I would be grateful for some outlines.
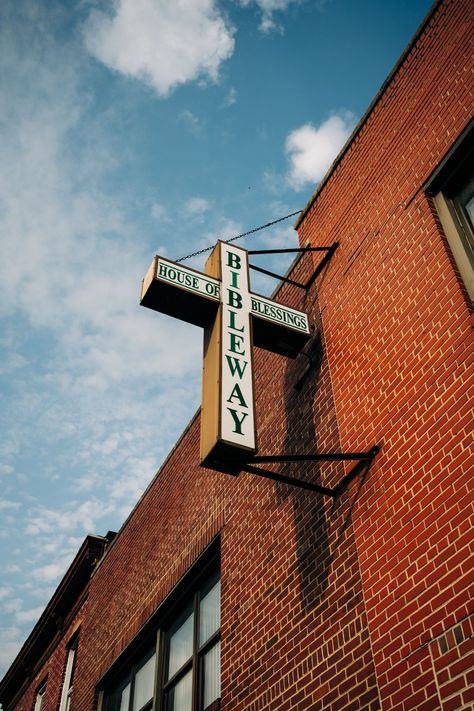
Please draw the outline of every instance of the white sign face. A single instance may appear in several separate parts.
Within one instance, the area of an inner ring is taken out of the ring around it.
[[[286,327],[305,334],[309,333],[308,319],[306,314],[281,304],[275,302],[270,299],[258,295],[250,294],[250,309],[253,316],[266,320],[270,322],[280,324]]]
[[[160,281],[180,287],[188,291],[195,292],[211,299],[218,301],[220,300],[220,284],[218,280],[172,262],[166,260],[160,257],[157,265],[156,278]]]
[[[221,243],[222,312],[221,381],[220,389],[221,409],[221,439],[227,443],[253,450],[256,450],[253,385],[252,350],[250,323],[250,298],[247,254],[246,250]]]

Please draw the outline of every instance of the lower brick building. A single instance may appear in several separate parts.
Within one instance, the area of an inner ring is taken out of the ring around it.
[[[329,496],[244,472],[235,477],[199,466],[199,412],[193,419],[116,537],[89,538],[78,558],[83,577],[69,572],[38,624],[41,630],[56,617],[58,600],[64,600],[59,625],[39,643],[30,637],[0,684],[0,700],[5,711],[234,711],[326,709],[447,710],[474,708],[473,575],[473,328],[472,299],[474,295],[473,4],[467,0],[446,0],[436,3],[297,221],[301,246],[336,246],[331,259],[306,291],[283,282],[274,298],[309,315],[312,337],[295,359],[254,349],[255,389],[260,454],[367,453],[377,444],[380,451],[344,486],[338,486],[354,465],[345,461],[289,462],[267,465],[272,472],[321,486]],[[308,284],[320,260],[320,253],[305,253],[292,265],[291,280]],[[77,594],[62,594],[74,580]],[[95,554],[82,560],[93,541]]]

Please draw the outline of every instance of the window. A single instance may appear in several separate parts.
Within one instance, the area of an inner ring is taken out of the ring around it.
[[[219,708],[220,688],[220,578],[214,563],[208,566],[192,585],[187,580],[156,613],[153,627],[143,631],[134,642],[130,651],[124,653],[125,659],[119,659],[105,677],[105,711],[190,711],[215,711]]]
[[[77,632],[72,639],[68,646],[65,674],[60,703],[59,711],[69,711],[72,692],[73,690],[73,683],[77,650],[79,637]]]
[[[162,689],[162,711],[199,711],[209,708],[213,702],[220,697],[220,579],[214,579],[196,593],[170,627],[163,634],[163,653],[164,669]]]
[[[154,648],[150,648],[146,654],[140,657],[136,664],[131,664],[128,672],[110,695],[107,702],[107,711],[147,711],[152,708],[154,692],[155,678],[156,656]]]
[[[35,699],[34,710],[32,711],[41,711],[43,707],[43,701],[46,689],[46,681],[44,681],[39,687],[36,693]]]
[[[448,242],[469,296],[474,300],[474,122],[471,122],[448,155],[432,177],[426,187],[428,192],[433,198],[437,210]]]

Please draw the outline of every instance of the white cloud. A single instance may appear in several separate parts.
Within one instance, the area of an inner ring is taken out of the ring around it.
[[[10,596],[12,592],[12,588],[10,587],[4,586],[0,586],[0,601],[5,599],[9,597]]]
[[[47,601],[51,598],[56,589],[54,585],[38,586],[38,583],[35,581],[30,590],[30,595],[35,598],[39,598],[44,601],[44,605],[46,605]]]
[[[44,506],[37,507],[30,512],[29,521],[26,527],[26,533],[30,535],[47,534],[53,534],[57,535],[61,532],[67,533],[82,530],[84,534],[94,532],[98,521],[109,513],[111,509],[110,505],[97,500],[87,500],[80,503],[74,501],[62,509],[51,509]],[[76,544],[71,547],[76,550]]]
[[[303,0],[240,0],[240,4],[243,6],[248,6],[254,3],[258,7],[261,12],[261,20],[259,28],[261,32],[266,34],[273,31],[283,32],[283,27],[275,21],[274,16],[275,12],[286,10],[291,4],[295,4],[300,2]]]
[[[111,498],[115,501],[128,502],[130,508],[138,499],[150,481],[154,472],[155,461],[151,458],[138,458],[128,462],[128,470],[112,482],[110,489]]]
[[[297,234],[290,222],[290,225],[277,225],[266,232],[262,237],[262,243],[269,249],[295,249],[299,247]]]
[[[32,570],[32,574],[34,578],[42,582],[50,582],[57,579],[64,574],[66,568],[60,563],[53,563],[42,566]]]
[[[196,250],[206,249],[208,251],[191,258],[185,262],[187,265],[195,269],[202,271],[212,249],[218,240],[227,240],[235,236],[243,231],[241,224],[233,219],[221,215],[215,218],[213,227],[205,232],[196,242]]]
[[[302,4],[306,0],[240,0],[240,4],[245,7],[255,4],[261,12],[261,20],[259,28],[262,33],[267,34],[271,32],[278,32],[283,34],[284,30],[283,25],[275,20],[274,13],[286,11],[290,5],[295,5]],[[330,0],[312,0],[312,4],[317,10],[321,12]]]
[[[32,545],[33,550],[37,555],[30,560],[29,577],[33,584],[33,594],[38,598],[48,599],[59,581],[64,575],[78,551],[84,537],[78,537],[80,542],[76,542],[76,537],[70,537],[69,532],[78,528],[88,530],[88,521],[84,526],[80,521],[78,525],[73,511],[69,510],[70,518],[70,523],[65,523],[68,513],[64,510],[60,512],[51,510],[47,512],[42,506],[42,516],[46,519],[50,515],[50,523],[57,520],[61,526],[57,528],[47,526],[40,530],[36,530],[35,535],[36,539]],[[54,541],[50,546],[46,545],[51,539],[51,531],[54,531]],[[37,584],[39,583],[53,584],[45,587]],[[74,540],[72,544],[67,541]]]
[[[187,109],[179,112],[178,119],[183,122],[190,132],[194,134],[198,134],[202,129],[202,123],[198,116],[197,117],[194,113]]]
[[[154,89],[159,96],[165,97],[179,85],[204,78],[217,82],[221,64],[232,55],[234,48],[233,29],[220,13],[213,0],[116,0],[113,17],[95,9],[90,15],[85,27],[86,46],[92,55],[109,67],[123,74],[143,81]]]
[[[4,611],[10,614],[18,612],[21,609],[22,605],[22,601],[17,598],[10,601],[6,602],[3,606]]]
[[[211,203],[207,199],[199,197],[193,197],[188,199],[185,205],[185,209],[188,214],[200,216],[211,208]]]
[[[216,227],[205,234],[200,240],[199,245],[202,248],[208,245],[214,245],[219,240],[228,240],[240,234],[244,231],[241,223],[240,223],[232,218],[220,217],[217,221]]]
[[[17,627],[0,627],[0,638],[2,642],[0,645],[0,670],[6,670],[21,648],[23,637],[21,630]]]
[[[6,374],[18,369],[23,368],[27,363],[27,359],[21,354],[14,352],[10,352],[5,354],[3,361],[0,365],[0,375]]]
[[[7,500],[0,500],[0,511],[16,510],[20,508],[20,503],[18,502]]]
[[[150,210],[152,216],[155,220],[160,221],[169,222],[170,220],[166,207],[158,202],[154,202],[151,207]]]
[[[355,116],[349,112],[345,112],[340,115],[334,115],[315,128],[310,122],[292,131],[286,139],[285,148],[290,164],[289,172],[287,178],[289,185],[297,191],[309,183],[317,183],[322,179],[344,144],[355,124]]]
[[[287,180],[284,175],[282,175],[270,169],[266,169],[263,174],[263,183],[267,191],[273,195],[278,196],[282,194],[288,188]]]
[[[291,221],[288,223],[282,223],[274,226],[265,231],[261,236],[261,247],[271,250],[274,249],[294,249],[298,248],[298,239],[296,231],[292,228]],[[252,257],[252,263],[267,269],[278,275],[284,276],[297,253],[283,254],[265,255]],[[251,284],[254,291],[261,294],[271,294],[277,285],[279,280],[251,270]],[[289,211],[286,206],[285,209],[280,211],[276,215],[281,216]]]
[[[4,567],[4,572],[7,573],[14,573],[21,572],[21,567],[17,564],[6,564]]]
[[[224,100],[223,105],[224,108],[228,108],[235,104],[237,100],[237,90],[233,87],[231,87],[228,92]]]

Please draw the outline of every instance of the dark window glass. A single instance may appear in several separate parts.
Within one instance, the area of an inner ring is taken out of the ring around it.
[[[112,688],[106,695],[106,711],[150,711],[156,693],[156,711],[204,711],[210,707],[218,710],[220,694],[220,579],[216,572],[181,598],[183,603],[171,608],[167,624],[160,627],[156,639],[160,641],[150,644],[146,653],[130,663]]]
[[[188,672],[177,681],[169,687],[165,694],[165,708],[169,711],[192,711],[192,700],[192,668]]]
[[[107,711],[147,711],[152,708],[155,681],[156,659],[155,647],[150,647],[145,654],[140,655],[135,663],[130,664],[127,673],[123,675],[121,680],[107,697]]]
[[[164,632],[164,653],[165,667],[163,691],[163,711],[203,711],[220,697],[220,578],[216,575],[206,581],[194,594],[189,602],[178,615],[175,620]]]
[[[35,699],[34,711],[41,711],[43,707],[43,702],[46,690],[46,682],[44,682],[38,689]]]
[[[469,166],[469,169],[464,171],[457,180],[444,191],[445,196],[449,201],[460,239],[466,253],[471,269],[474,269],[474,166]]]
[[[173,677],[178,670],[183,667],[183,665],[191,660],[193,653],[194,621],[194,611],[193,607],[189,607],[182,615],[172,627],[169,633],[168,646],[168,668],[166,678],[167,680]]]

